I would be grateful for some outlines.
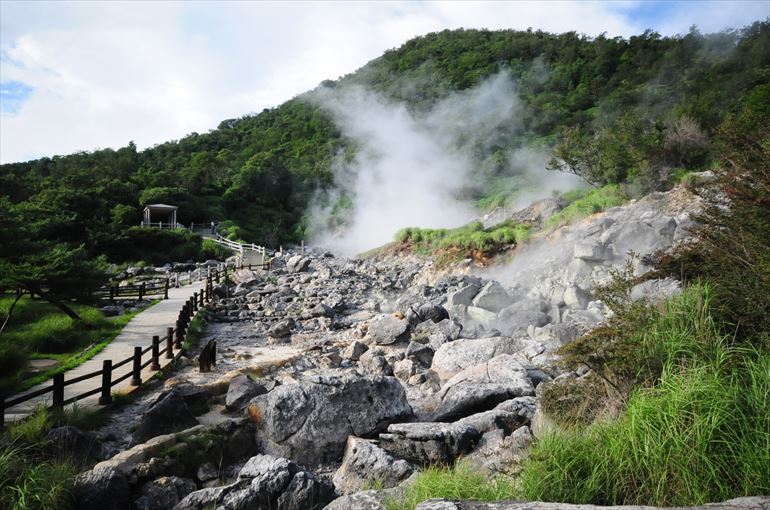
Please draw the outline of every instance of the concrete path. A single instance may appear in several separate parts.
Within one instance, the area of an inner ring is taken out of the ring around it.
[[[168,327],[174,327],[179,313],[187,300],[196,292],[200,292],[205,287],[205,280],[178,288],[169,288],[169,299],[163,300],[133,317],[119,335],[99,353],[89,360],[77,367],[64,373],[64,381],[102,369],[104,360],[111,360],[115,364],[133,355],[135,346],[146,347],[152,343],[152,336],[157,335],[163,340]],[[28,416],[41,404],[49,404],[53,395],[49,392],[41,396],[34,398],[5,410],[5,421],[10,422]],[[101,375],[64,387],[64,401],[72,397],[101,386]],[[126,392],[136,387],[130,386],[130,378],[112,387],[112,392]],[[133,363],[129,363],[113,371],[112,379],[116,379],[131,371]],[[99,394],[78,401],[78,407],[97,406]],[[27,393],[53,385],[50,380],[33,387],[23,393]],[[146,380],[155,373],[148,367],[142,371],[142,381]],[[167,365],[170,360],[161,355],[160,362],[162,367]],[[149,359],[150,352],[142,357],[143,362]],[[161,342],[161,350],[165,346]]]

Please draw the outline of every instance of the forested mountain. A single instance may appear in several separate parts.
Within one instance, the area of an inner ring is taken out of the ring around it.
[[[482,186],[472,198],[493,205],[498,194],[506,192],[501,161],[514,149],[533,144],[556,151],[551,166],[580,174],[593,183],[625,182],[638,193],[665,186],[678,171],[706,167],[715,155],[711,139],[725,116],[747,102],[766,103],[770,94],[770,23],[762,22],[740,30],[703,35],[694,29],[684,36],[664,37],[652,31],[627,39],[527,31],[448,30],[419,37],[389,51],[352,74],[320,85],[329,89],[356,84],[406,104],[413,113],[423,111],[454,92],[466,90],[505,69],[517,84],[519,96],[524,105],[513,129],[474,152]],[[322,106],[305,94],[272,109],[224,121],[209,133],[196,133],[139,152],[133,143],[118,150],[108,149],[0,166],[0,213],[7,217],[43,211],[57,227],[46,231],[49,241],[84,245],[91,256],[102,254],[115,261],[136,256],[129,248],[144,234],[131,226],[137,225],[144,203],[167,202],[180,206],[180,221],[202,223],[220,219],[227,234],[247,240],[272,245],[302,238],[307,204],[316,189],[333,186],[332,161],[341,154],[354,154],[356,145],[344,137]]]

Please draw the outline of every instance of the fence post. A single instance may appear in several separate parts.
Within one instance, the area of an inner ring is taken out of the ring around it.
[[[192,299],[192,309],[193,313],[197,311],[198,307],[198,292],[194,292]]]
[[[183,333],[182,326],[181,311],[180,314],[180,318],[177,319],[176,326],[176,331],[174,343],[174,348],[181,349],[182,345],[182,339]]]
[[[53,376],[53,405],[52,403],[54,409],[63,410],[64,394],[64,373],[58,373]]]
[[[110,302],[114,302],[114,289],[112,285],[109,285],[109,298]]]
[[[152,361],[150,367],[151,370],[160,370],[159,355],[159,345],[160,341],[159,336],[156,335],[152,337]]]
[[[170,280],[167,276],[165,283],[164,292],[164,299],[169,299],[169,286]]]
[[[130,386],[138,386],[142,384],[141,377],[141,362],[142,346],[135,346],[134,348],[132,376],[130,382]]]
[[[198,302],[199,300],[198,307],[201,308],[204,306],[204,292],[202,288],[198,296]]]
[[[139,295],[139,300],[141,301],[143,299],[146,289],[145,283],[143,281],[141,285],[140,284]]]
[[[111,388],[112,360],[103,360],[101,394],[98,401],[98,405],[107,405],[112,403]]]
[[[173,342],[174,328],[168,326],[167,333],[165,339],[166,349],[166,353],[165,355],[166,359],[173,359],[174,356],[173,351]]]

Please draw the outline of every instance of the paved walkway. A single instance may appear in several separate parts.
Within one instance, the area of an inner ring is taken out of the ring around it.
[[[102,369],[104,360],[112,360],[114,364],[133,355],[135,346],[146,347],[152,343],[152,336],[157,335],[163,340],[168,327],[174,327],[179,313],[187,300],[196,292],[200,292],[205,287],[205,280],[178,288],[169,288],[169,298],[137,314],[114,340],[95,356],[79,366],[66,372],[64,376],[65,381]],[[5,421],[10,422],[27,416],[41,404],[49,403],[53,396],[50,392],[7,409],[5,413]],[[101,385],[101,375],[64,387],[64,401],[71,397],[84,393]],[[81,407],[98,405],[99,394],[77,401]],[[129,378],[112,387],[113,392],[133,389]],[[132,363],[128,363],[113,372],[113,380],[132,370]],[[49,380],[31,388],[24,393],[50,386],[53,381]],[[142,381],[146,380],[155,373],[147,367],[142,371]],[[167,365],[170,360],[161,355],[160,362],[162,367]],[[150,357],[148,352],[142,358],[143,362]],[[165,346],[161,342],[161,350]]]

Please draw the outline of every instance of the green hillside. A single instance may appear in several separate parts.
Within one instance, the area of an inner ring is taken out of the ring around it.
[[[557,151],[551,166],[583,174],[592,184],[625,183],[634,194],[665,186],[689,169],[707,168],[714,156],[712,139],[725,114],[736,109],[748,97],[766,96],[770,75],[770,23],[764,22],[740,30],[704,35],[694,30],[683,36],[663,37],[651,31],[626,39],[526,31],[455,30],[429,34],[406,42],[338,81],[323,82],[324,88],[357,84],[406,104],[414,113],[424,111],[453,92],[465,90],[504,69],[511,74],[525,107],[515,120],[473,151],[479,180],[467,198],[489,205],[502,203],[515,185],[506,184],[514,177],[503,163],[514,149],[532,145]],[[302,95],[272,109],[225,121],[207,133],[196,133],[140,151],[132,144],[117,150],[108,149],[0,166],[0,209],[38,210],[58,217],[53,241],[84,245],[91,256],[103,254],[114,262],[143,256],[129,249],[143,233],[134,229],[145,203],[168,202],[180,206],[180,222],[206,223],[217,218],[230,236],[273,246],[304,237],[306,206],[316,190],[334,185],[330,165],[337,154],[353,155],[356,150],[319,106]]]

